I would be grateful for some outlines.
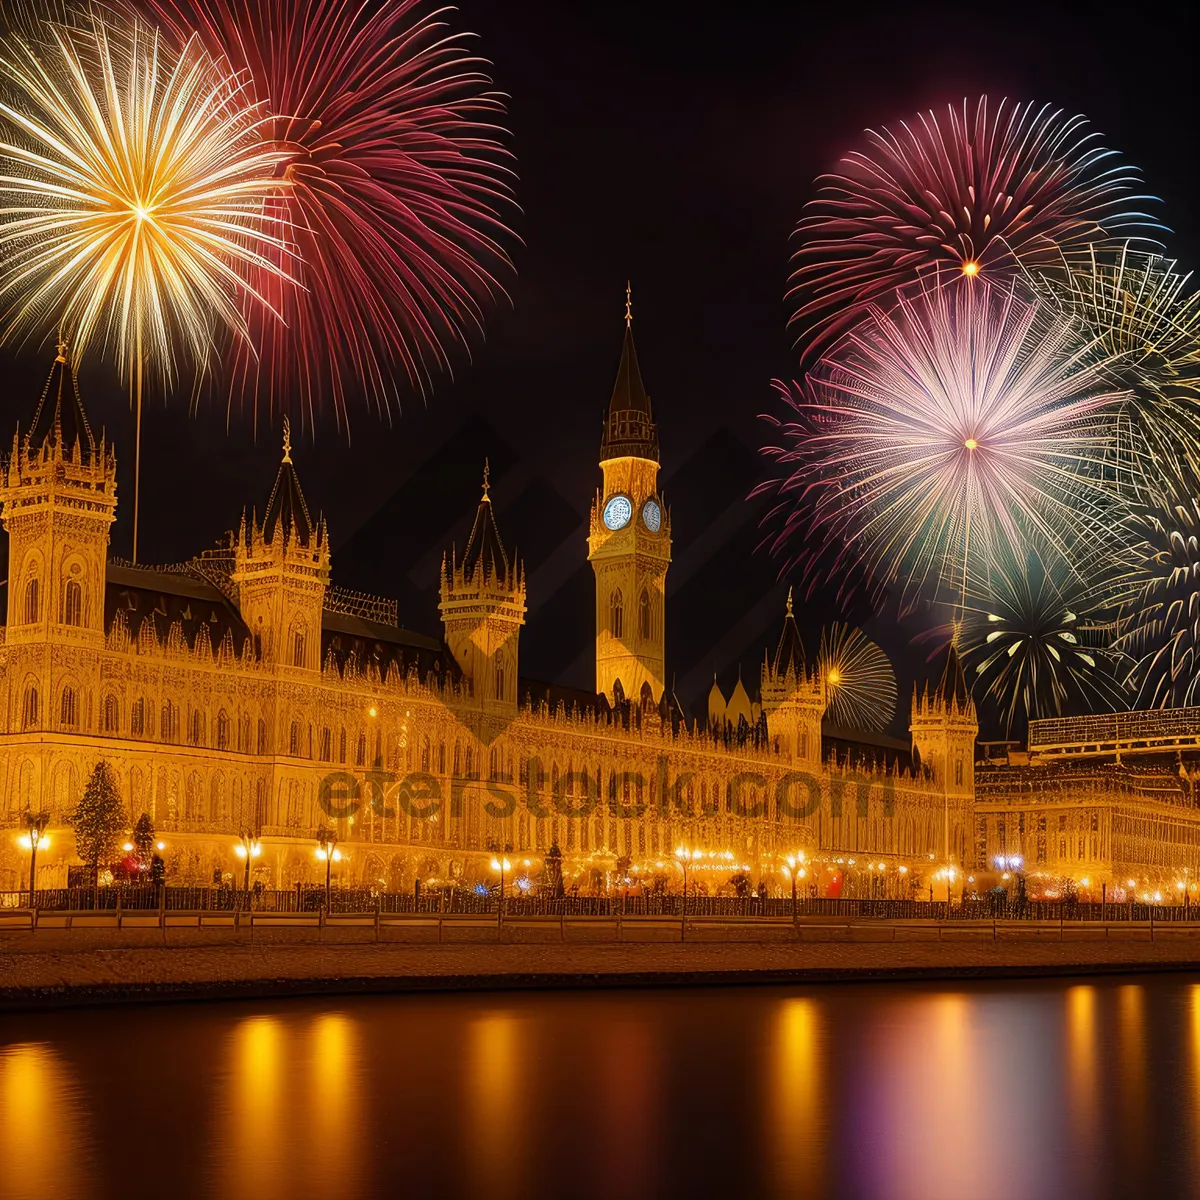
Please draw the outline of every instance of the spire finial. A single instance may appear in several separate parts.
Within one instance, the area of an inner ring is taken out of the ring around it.
[[[627,280],[625,310],[625,320],[627,328],[631,327],[632,320],[631,303],[631,281]]]
[[[283,455],[282,462],[290,464],[292,462],[291,455],[290,420],[286,415],[283,420]]]
[[[56,361],[67,365],[68,361],[69,345],[63,336],[61,330],[60,331],[57,347],[57,356]]]
[[[489,490],[490,488],[490,464],[488,458],[485,457],[483,473],[482,495],[481,500],[490,502]]]
[[[790,585],[789,587],[786,604],[786,617],[793,617],[793,589]]]

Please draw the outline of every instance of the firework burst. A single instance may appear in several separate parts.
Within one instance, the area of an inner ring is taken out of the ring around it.
[[[822,631],[819,655],[820,667],[827,687],[828,701],[827,716],[840,728],[880,732],[888,727],[895,713],[898,693],[895,674],[888,656],[859,629],[843,624],[837,624]]]
[[[1143,210],[1139,174],[1104,146],[1085,118],[1048,107],[1002,101],[992,111],[984,96],[973,107],[964,99],[961,110],[949,105],[944,118],[931,111],[893,130],[867,131],[869,148],[843,157],[840,172],[819,178],[820,195],[808,204],[798,226],[789,299],[796,303],[792,325],[817,348],[862,317],[864,307],[937,270],[1007,280],[1019,265],[1032,270],[1087,253],[1089,245],[1159,227]]]
[[[143,376],[149,372],[168,388],[185,361],[200,375],[216,351],[223,331],[234,330],[245,353],[252,354],[247,313],[259,320],[274,307],[264,283],[286,283],[287,251],[280,224],[267,210],[267,196],[278,193],[276,174],[287,154],[263,141],[262,117],[239,81],[191,39],[176,53],[164,46],[155,31],[136,21],[126,23],[96,12],[76,24],[45,25],[41,42],[9,37],[0,56],[0,74],[7,94],[0,104],[0,295],[4,337],[58,334],[81,356],[97,341],[114,356],[137,406],[133,555],[136,562]]]
[[[10,40],[0,58],[0,71],[10,94],[0,104],[0,158],[5,172],[0,176],[0,297],[5,305],[4,337],[65,332],[79,356],[98,339],[115,356],[123,377],[131,384],[148,367],[170,385],[183,357],[200,369],[209,361],[223,327],[248,337],[244,314],[247,299],[260,306],[265,302],[247,278],[268,271],[280,275],[281,227],[263,211],[284,153],[263,143],[261,117],[240,84],[192,41],[176,54],[162,46],[156,32],[136,22],[126,26],[95,14],[82,26],[47,26],[44,45]]]
[[[423,392],[436,372],[450,368],[454,346],[467,346],[481,330],[485,308],[502,292],[494,273],[508,268],[502,217],[511,204],[511,171],[499,124],[505,108],[480,66],[440,18],[444,10],[422,14],[417,0],[385,0],[370,8],[352,0],[140,0],[182,37],[195,28],[213,53],[224,54],[249,76],[274,117],[274,138],[289,152],[288,189],[279,194],[280,213],[291,232],[303,289],[283,288],[268,278],[265,285],[286,315],[286,328],[269,323],[255,331],[261,359],[242,356],[241,393],[280,405],[295,397],[309,420],[323,393],[331,397],[339,424],[347,419],[348,400],[358,393],[382,412],[390,412],[404,386]]]
[[[1104,711],[1127,706],[1128,694],[1118,681],[1117,658],[1110,648],[1115,615],[1111,601],[1113,579],[1085,580],[1082,573],[1061,558],[1042,555],[1034,551],[1015,553],[1007,548],[993,555],[969,586],[970,598],[960,636],[969,678],[995,706],[1007,736],[1023,733],[1029,720],[1061,715],[1068,711]]]
[[[1091,249],[1086,258],[1062,262],[1060,269],[1032,274],[1029,280],[1042,298],[1094,335],[1113,382],[1129,392],[1130,399],[1119,418],[1113,472],[1127,493],[1137,496],[1144,474],[1138,465],[1147,461],[1157,463],[1156,475],[1180,456],[1200,461],[1200,295],[1188,292],[1189,276],[1177,272],[1175,262],[1123,246],[1107,250]]]
[[[1200,483],[1184,463],[1174,471],[1144,486],[1144,500],[1134,505],[1126,521],[1135,566],[1116,645],[1132,662],[1127,681],[1136,694],[1138,707],[1157,708],[1200,705]]]
[[[900,297],[891,312],[872,305],[865,320],[810,372],[801,390],[778,385],[794,415],[779,426],[786,444],[765,449],[782,467],[781,476],[759,488],[779,497],[767,521],[780,527],[767,544],[808,572],[810,588],[835,579],[844,595],[857,583],[867,583],[877,602],[888,584],[898,581],[904,610],[927,588],[962,595],[968,570],[997,544],[1041,544],[1063,549],[1107,524],[1116,495],[1103,469],[1113,436],[1113,414],[1127,397],[1105,378],[1105,356],[1067,320],[1007,288],[961,278],[949,287],[931,283]]]

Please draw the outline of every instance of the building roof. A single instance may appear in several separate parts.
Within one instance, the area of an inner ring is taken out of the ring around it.
[[[39,401],[27,438],[28,445],[35,450],[40,450],[47,444],[61,448],[64,454],[70,454],[78,443],[83,461],[89,461],[96,450],[96,443],[79,396],[77,380],[70,361],[68,347],[60,343],[57,355]]]
[[[476,516],[461,561],[463,575],[468,578],[473,574],[477,565],[482,562],[484,575],[494,578],[508,578],[510,562],[500,537],[489,492],[489,469],[485,460],[482,495],[478,506]]]
[[[937,694],[948,706],[956,706],[960,709],[965,709],[971,701],[970,693],[966,683],[964,672],[956,649],[953,643],[948,648],[946,662],[938,688]]]
[[[649,398],[642,381],[632,334],[631,320],[627,317],[626,328],[618,371],[606,416],[601,446],[601,460],[625,457],[636,457],[659,462],[659,446]]]
[[[172,626],[178,623],[189,646],[194,645],[202,625],[207,625],[210,642],[215,649],[228,631],[232,633],[235,652],[240,654],[250,633],[235,607],[221,591],[210,583],[178,571],[152,567],[132,566],[110,562],[106,570],[105,609],[105,629],[109,628],[119,612],[123,613],[129,633],[136,639],[145,621],[151,622],[159,640],[165,642]]]
[[[314,526],[291,457],[290,424],[285,417],[284,424],[283,457],[267,505],[262,526],[264,540],[272,541],[277,527],[281,529],[285,541],[293,537],[303,546],[311,540]]]
[[[804,676],[806,660],[804,648],[793,613],[793,599],[791,587],[789,590],[783,627],[772,666],[774,674],[781,677],[791,671],[796,677]]]

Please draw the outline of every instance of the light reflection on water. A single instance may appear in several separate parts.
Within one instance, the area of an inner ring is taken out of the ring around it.
[[[951,987],[923,986],[383,997],[13,1015],[0,1021],[0,1197],[209,1196],[229,1200],[368,1195],[575,1196],[728,1194],[758,1197],[1015,1198],[1200,1195],[1200,982],[1179,976],[1141,980]]]

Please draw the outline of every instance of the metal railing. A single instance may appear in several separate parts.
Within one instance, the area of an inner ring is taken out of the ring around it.
[[[712,897],[675,894],[617,895],[602,896],[504,896],[502,911],[505,918],[570,917],[655,917],[747,920],[766,919],[893,920],[998,920],[1007,921],[1200,923],[1200,905],[1168,905],[1124,902],[1028,901],[1021,903],[989,898],[960,901],[913,899],[796,898]],[[0,892],[0,912],[35,908],[41,912],[187,912],[318,913],[326,907],[326,893],[321,887],[245,891],[228,888],[137,885],[133,886],[37,889],[32,898],[27,890]],[[502,906],[497,892],[483,894],[462,890],[411,894],[335,888],[330,892],[328,914],[499,916]]]

